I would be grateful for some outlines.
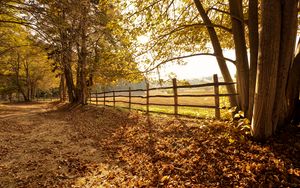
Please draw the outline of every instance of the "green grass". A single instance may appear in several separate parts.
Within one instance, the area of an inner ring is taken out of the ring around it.
[[[215,116],[215,110],[213,109],[204,108],[188,107],[178,107],[178,111],[179,115],[183,115],[196,117],[201,118],[214,118]],[[174,114],[174,107],[160,106],[149,106],[149,111],[152,112],[171,114]],[[132,104],[131,107],[132,110],[139,110],[147,112],[146,111],[146,106]],[[226,119],[230,118],[230,115],[228,111],[224,109],[221,109],[221,117],[222,119]],[[129,106],[128,104],[122,103],[116,103],[116,108],[128,108]],[[108,106],[113,107],[113,103],[109,102],[110,103],[106,102],[106,106]],[[98,105],[103,106],[103,103],[99,103]]]
[[[215,109],[208,108],[188,107],[182,107],[178,107],[178,112],[180,115],[184,115],[197,117],[204,118],[215,118]],[[214,106],[215,104],[214,97],[203,97],[199,98],[191,97],[179,97],[178,100],[179,104],[190,105],[188,104],[199,105],[203,105]],[[174,114],[174,106],[167,107],[169,106],[165,106],[149,105],[149,111],[160,113]],[[213,94],[213,90],[204,90],[187,89],[183,90],[179,90],[181,91],[177,94]],[[164,104],[168,104],[173,105],[175,100],[172,98],[150,98],[150,103]],[[220,97],[220,107],[229,107],[229,102],[228,97]],[[132,104],[131,109],[146,111],[146,106],[142,105]],[[221,109],[221,118],[226,119],[230,118],[230,114],[226,109]],[[129,104],[118,102],[116,102],[116,107],[128,108]],[[132,98],[132,102],[146,103],[146,99]],[[171,95],[164,92],[154,91],[156,92],[150,93],[150,95]],[[128,101],[128,97],[116,97],[116,100]],[[220,93],[226,93],[226,90],[224,88],[220,88]],[[106,106],[113,106],[113,102],[106,102]],[[106,97],[106,99],[111,101],[114,99],[111,97]],[[103,105],[103,102],[98,102],[99,105]],[[103,100],[102,98],[98,101]],[[95,98],[92,99],[95,100]],[[92,103],[95,104],[95,102]]]

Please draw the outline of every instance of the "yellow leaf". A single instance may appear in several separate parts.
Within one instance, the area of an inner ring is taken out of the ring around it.
[[[236,141],[234,139],[230,138],[228,139],[229,143],[234,143]]]
[[[246,169],[247,172],[249,172],[251,168],[250,165],[247,164]]]
[[[163,182],[165,182],[169,180],[170,176],[163,176],[160,181]]]

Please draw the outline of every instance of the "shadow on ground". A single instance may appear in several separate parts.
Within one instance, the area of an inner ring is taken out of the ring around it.
[[[12,151],[8,149],[3,159],[0,160],[2,169],[5,173],[0,173],[0,180],[6,179],[8,183],[0,185],[16,185],[16,187],[111,187],[223,187],[227,186],[250,187],[296,187],[300,185],[299,152],[299,129],[295,127],[287,129],[264,145],[254,142],[238,128],[235,122],[226,122],[209,120],[177,119],[170,116],[146,115],[141,113],[109,108],[90,106],[74,106],[53,104],[47,106],[47,112],[42,111],[32,116],[36,119],[35,126],[29,128],[36,130],[29,133],[23,133],[13,143],[8,136],[5,141],[6,145],[1,144],[0,148],[12,144]],[[23,160],[15,165],[13,157],[19,157]],[[23,151],[28,149],[27,158],[20,157]],[[21,150],[16,145],[18,144],[26,148]],[[19,155],[14,155],[13,151],[19,151]]]

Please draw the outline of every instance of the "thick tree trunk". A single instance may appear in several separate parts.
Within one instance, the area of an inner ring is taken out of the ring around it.
[[[80,49],[78,46],[78,66],[79,76],[77,81],[78,85],[77,84],[78,94],[78,102],[83,105],[87,104],[88,91],[87,84],[87,57],[88,53],[87,48],[87,25],[86,20],[87,14],[87,10],[86,6],[89,6],[87,5],[83,6],[85,7],[82,7],[81,14],[82,17],[80,25],[80,40],[81,38]],[[86,4],[88,3],[86,2],[83,3]]]
[[[77,101],[76,96],[74,83],[73,79],[72,62],[72,48],[73,44],[71,40],[74,40],[68,35],[71,35],[67,33],[67,29],[65,29],[60,32],[60,37],[62,49],[62,55],[61,59],[62,61],[65,78],[68,94],[69,102],[72,103],[76,102]],[[63,11],[61,16],[63,20],[66,19],[66,12]]]
[[[249,106],[248,113],[247,115],[248,119],[252,119],[253,110],[254,98],[256,79],[257,66],[258,56],[259,36],[258,31],[258,0],[250,0],[249,3],[249,27],[248,25],[249,31],[249,35],[250,55],[250,60],[249,81]]]
[[[287,119],[295,121],[295,120],[299,122],[300,114],[299,115],[300,107],[300,100],[299,102],[300,95],[299,97],[300,91],[300,44],[300,39],[299,39],[296,52],[296,55],[292,64],[289,74],[287,88],[286,97],[288,106]]]
[[[277,72],[278,77],[276,87],[276,94],[275,98],[276,102],[274,105],[273,114],[273,130],[276,130],[276,125],[281,126],[287,123],[288,104],[286,98],[286,89],[288,78],[288,73],[293,61],[295,48],[294,47],[296,42],[297,26],[297,6],[298,0],[282,0],[282,7],[281,32],[280,49],[278,69],[278,74]]]
[[[87,55],[86,40],[87,40],[85,32],[83,30],[82,37],[81,55],[81,60],[82,60],[80,64],[81,68],[80,83],[81,81],[81,89],[80,103],[84,105],[87,104],[87,97],[88,93],[87,82],[86,77],[87,79],[87,69],[86,71],[87,63]]]
[[[71,47],[72,47],[71,42],[68,42],[67,40],[67,36],[65,33],[61,33],[62,52],[62,61],[63,67],[66,83],[68,94],[69,102],[73,103],[76,102],[75,88],[74,85],[72,70],[71,63],[71,52],[72,54]]]
[[[64,76],[65,74],[67,88],[69,101],[70,102],[72,103],[76,101],[76,98],[74,89],[75,87],[74,88],[73,78],[70,62],[64,62],[67,64],[64,64]]]
[[[262,0],[262,29],[260,35],[260,44],[259,57],[257,77],[257,82],[255,94],[254,105],[254,109],[251,128],[251,132],[255,139],[259,140],[263,140],[272,135],[274,131],[272,122],[273,113],[273,109],[275,101],[277,79],[278,67],[280,48],[281,24],[281,2],[272,0]]]
[[[227,82],[233,82],[232,78],[228,69],[226,62],[223,57],[224,57],[223,54],[222,50],[218,37],[214,28],[214,27],[211,26],[212,24],[203,7],[200,1],[198,0],[194,0],[195,6],[196,4],[197,9],[200,14],[202,18],[204,23],[207,25],[206,27],[208,31],[213,47],[217,60],[219,66],[223,77],[226,83]],[[230,98],[230,102],[231,106],[237,106],[237,101],[235,96],[231,96]],[[228,93],[236,93],[235,87],[232,85],[228,85],[227,88]]]
[[[99,54],[98,46],[96,45],[95,44],[94,51],[95,55],[93,64],[90,66],[89,73],[89,84],[88,86],[90,87],[94,85],[94,75],[96,70],[96,66],[99,62],[100,57]]]
[[[249,69],[247,53],[247,49],[246,45],[245,36],[244,22],[243,13],[242,0],[229,0],[230,8],[233,36],[235,47],[236,58],[237,78],[238,87],[239,99],[239,103],[241,110],[245,112],[246,116],[248,114],[249,94]]]

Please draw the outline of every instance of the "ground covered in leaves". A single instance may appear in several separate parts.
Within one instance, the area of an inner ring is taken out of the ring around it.
[[[204,120],[178,118],[155,115],[147,116],[141,113],[91,106],[80,107],[51,103],[25,103],[21,104],[0,104],[0,187],[142,187],[300,187],[300,136],[299,127],[295,126],[284,130],[265,144],[261,144],[251,141],[247,133],[247,129],[242,122]]]

